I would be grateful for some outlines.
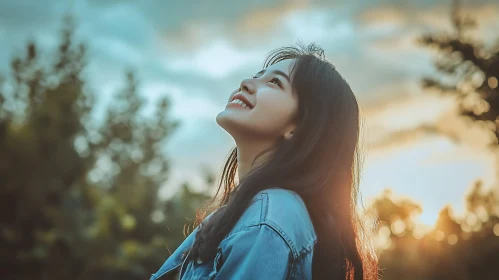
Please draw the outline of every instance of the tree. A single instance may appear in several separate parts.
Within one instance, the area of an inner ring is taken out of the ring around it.
[[[179,123],[169,116],[170,101],[166,97],[156,102],[154,112],[143,112],[145,103],[138,91],[138,82],[132,69],[125,72],[125,86],[117,92],[103,120],[92,119],[96,101],[83,73],[87,62],[86,45],[75,43],[73,35],[76,25],[70,17],[65,17],[61,40],[50,66],[44,64],[46,56],[42,56],[35,42],[28,43],[25,55],[14,58],[11,63],[11,74],[0,79],[0,227],[0,275],[8,279],[144,279],[157,270],[172,250],[183,241],[186,223],[194,220],[195,210],[208,199],[208,195],[192,192],[185,183],[179,194],[169,201],[158,200],[158,189],[168,179],[169,163],[163,149],[168,139]]]
[[[482,39],[478,39],[472,33],[477,25],[476,19],[461,15],[459,2],[455,1],[451,18],[454,31],[445,33],[436,33],[424,35],[419,41],[422,45],[436,50],[440,55],[435,65],[441,76],[423,79],[423,87],[435,89],[444,94],[449,94],[456,97],[461,115],[466,117],[476,124],[480,124],[490,129],[492,133],[490,147],[497,149],[499,142],[499,37],[487,37],[494,39],[487,43]],[[493,263],[499,262],[499,244],[497,240],[499,229],[498,217],[499,213],[499,195],[497,188],[487,191],[483,189],[481,181],[477,181],[466,198],[467,204],[467,211],[465,219],[459,222],[463,230],[457,234],[458,229],[445,212],[441,213],[438,226],[443,234],[451,230],[458,239],[458,247],[465,252],[463,261],[466,265],[468,276],[474,279],[492,279],[493,275],[499,273],[491,268]]]
[[[380,265],[386,275],[385,279],[456,279],[460,280],[483,279],[496,279],[499,272],[497,264],[499,260],[499,200],[497,190],[483,190],[481,181],[477,181],[466,198],[467,204],[467,212],[464,218],[458,218],[453,215],[451,207],[447,206],[442,209],[434,228],[422,236],[414,232],[398,231],[394,223],[399,221],[386,217],[404,217],[410,208],[400,206],[412,204],[394,200],[387,192],[373,204],[382,222],[387,223],[387,227],[380,229],[389,229],[391,247],[381,251]],[[451,18],[454,29],[452,32],[426,34],[420,38],[419,43],[437,51],[439,55],[435,63],[439,75],[423,79],[423,87],[456,97],[459,107],[459,113],[477,124],[482,124],[490,128],[492,137],[491,148],[496,148],[499,142],[499,100],[498,96],[499,62],[499,41],[488,45],[469,34],[477,24],[472,18],[462,16],[459,11],[459,4],[456,0]],[[396,207],[386,207],[386,205],[396,205]]]
[[[56,228],[64,219],[64,212],[60,211],[67,193],[81,183],[85,175],[85,167],[73,145],[74,139],[83,128],[82,122],[90,112],[91,100],[85,91],[79,75],[84,67],[86,48],[82,45],[73,45],[71,36],[72,22],[68,19],[62,34],[57,57],[52,65],[46,68],[41,66],[40,57],[36,44],[32,42],[28,44],[25,57],[13,59],[11,63],[12,77],[9,84],[2,84],[0,95],[1,114],[0,119],[0,176],[2,184],[0,210],[3,234],[0,240],[2,271],[6,271],[5,275],[14,276],[15,267],[21,263],[31,266],[35,272],[41,270],[46,260],[53,256],[68,253],[65,239]]]
[[[499,261],[499,200],[492,190],[485,191],[481,187],[481,182],[477,182],[466,197],[468,212],[464,218],[458,218],[453,215],[451,207],[447,206],[442,209],[434,228],[433,228],[422,235],[416,232],[423,226],[414,222],[415,215],[419,214],[422,210],[416,203],[407,199],[396,199],[390,191],[386,191],[373,202],[368,210],[375,213],[380,219],[378,237],[391,246],[380,246],[380,266],[383,279],[407,279],[411,280],[434,279],[453,280],[496,279],[499,269],[495,264]],[[409,217],[402,220],[401,217]]]
[[[423,87],[430,89],[435,89],[444,94],[450,94],[458,100],[460,114],[467,117],[476,122],[480,122],[490,129],[493,134],[491,144],[495,146],[499,143],[499,89],[498,85],[499,75],[499,36],[493,44],[487,44],[483,41],[473,37],[470,33],[477,26],[477,22],[472,18],[461,15],[458,1],[455,1],[451,19],[454,30],[452,32],[432,33],[422,36],[419,41],[420,45],[436,50],[440,55],[435,63],[436,68],[442,76],[438,78],[430,77],[423,79]]]

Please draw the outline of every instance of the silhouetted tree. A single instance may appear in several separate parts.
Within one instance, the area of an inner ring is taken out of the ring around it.
[[[83,75],[87,62],[86,45],[74,42],[75,25],[70,17],[66,17],[55,57],[42,56],[35,42],[28,43],[25,54],[12,60],[10,75],[0,78],[0,274],[3,279],[145,279],[160,266],[169,254],[167,250],[174,250],[184,239],[185,225],[193,221],[196,208],[208,199],[208,195],[192,192],[185,183],[173,200],[163,201],[158,200],[158,189],[168,179],[169,163],[163,151],[167,140],[179,123],[168,116],[170,105],[168,98],[159,99],[153,112],[143,112],[145,103],[137,89],[138,84],[133,71],[126,71],[125,86],[117,92],[106,111],[104,119],[92,119],[96,100]]]
[[[469,211],[465,217],[457,218],[453,215],[452,210],[449,206],[442,208],[434,228],[422,234],[416,232],[424,228],[421,224],[417,224],[413,221],[422,210],[416,203],[406,199],[396,199],[390,191],[386,191],[372,203],[368,211],[374,211],[380,218],[379,236],[383,243],[380,249],[380,264],[382,279],[407,279],[412,280],[435,279],[452,280],[496,279],[499,272],[499,267],[495,266],[499,259],[499,199],[493,190],[482,190],[479,180],[467,196],[467,207]],[[400,219],[400,217],[410,217],[407,219]],[[404,226],[406,223],[413,226]]]
[[[453,28],[453,32],[433,33],[422,36],[419,41],[422,45],[437,51],[440,55],[434,64],[441,75],[440,77],[428,77],[423,80],[423,87],[436,89],[445,94],[450,94],[456,97],[459,103],[460,113],[475,121],[484,123],[486,127],[490,128],[494,135],[492,144],[497,146],[499,137],[499,52],[499,37],[495,34],[487,34],[487,39],[496,38],[495,43],[487,44],[469,34],[477,25],[477,21],[470,17],[463,16],[460,11],[458,2],[455,1],[451,19]]]
[[[483,40],[478,39],[473,32],[477,25],[477,21],[473,18],[462,15],[458,1],[455,1],[451,18],[454,31],[445,33],[435,33],[424,35],[419,41],[422,45],[434,49],[439,53],[439,57],[435,65],[441,76],[424,78],[423,83],[424,87],[436,89],[445,94],[450,94],[456,97],[461,114],[467,117],[477,124],[481,124],[490,129],[493,135],[491,143],[491,147],[497,148],[499,143],[499,37],[495,34],[486,34],[487,43]],[[499,197],[498,189],[484,190],[481,182],[478,180],[467,197],[467,210],[466,217],[459,222],[450,217],[450,209],[446,208],[441,212],[433,236],[447,245],[439,246],[441,255],[451,259],[447,267],[442,265],[435,267],[433,275],[440,279],[495,279],[499,273],[494,263],[499,263]],[[451,262],[462,264],[457,267]]]

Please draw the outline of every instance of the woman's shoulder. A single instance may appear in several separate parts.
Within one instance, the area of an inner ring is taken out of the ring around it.
[[[296,192],[290,190],[279,188],[273,188],[260,191],[254,197],[251,203],[229,234],[230,235],[253,226],[262,225],[270,227],[282,237],[294,252],[295,256],[306,251],[311,251],[317,240],[313,225],[304,202]]]
[[[267,200],[264,218],[265,223],[276,226],[291,238],[298,240],[302,240],[308,244],[312,242],[315,243],[317,239],[311,219],[304,201],[296,192],[290,190],[274,188],[276,189],[266,189],[259,194]]]

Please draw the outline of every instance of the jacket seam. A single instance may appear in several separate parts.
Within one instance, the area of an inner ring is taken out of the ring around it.
[[[265,194],[266,202],[264,209],[265,213],[265,219],[261,222],[267,224],[271,227],[277,232],[281,235],[291,249],[292,250],[295,261],[297,261],[303,257],[303,256],[312,251],[316,241],[311,245],[309,245],[301,250],[300,252],[295,248],[294,244],[284,231],[277,224],[270,220],[267,220],[268,208],[270,203],[268,193],[269,192],[265,191],[261,194],[263,198]],[[299,202],[303,206],[305,206],[301,197],[294,191],[290,190],[291,192]]]
[[[154,273],[154,278],[152,279],[156,279],[154,280],[161,278],[165,275],[179,268],[183,262],[180,262],[180,263],[171,268],[167,270],[162,273],[158,274],[160,273]]]
[[[255,227],[259,227],[266,226],[273,231],[277,233],[286,244],[289,249],[290,249],[291,255],[291,260],[289,264],[289,270],[287,275],[286,280],[293,279],[295,278],[293,278],[296,273],[296,269],[295,269],[298,259],[297,260],[298,253],[297,253],[295,248],[292,244],[287,236],[282,230],[278,230],[267,222],[262,222],[260,223],[251,225],[244,227],[244,228],[232,233],[225,238],[227,238],[237,233],[238,233],[249,230]],[[221,245],[220,243],[219,247],[219,249]]]
[[[253,227],[265,225],[269,227],[277,233],[285,242],[291,251],[292,255],[292,266],[293,268],[295,263],[296,263],[313,250],[313,244],[306,247],[299,251],[297,249],[287,234],[277,224],[272,221],[267,219],[269,203],[269,197],[268,192],[265,191],[260,193],[260,197],[256,200],[262,200],[262,203],[260,215],[260,222],[257,224],[252,224],[242,227],[242,228],[230,233],[226,238],[238,233],[251,229]],[[299,197],[299,195],[293,192],[294,195]]]
[[[264,224],[268,226],[278,233],[285,241],[290,248],[293,254],[293,261],[298,257],[298,253],[293,243],[287,234],[277,225],[273,222],[269,220],[266,221],[261,224]]]
[[[293,259],[290,263],[290,266],[288,274],[286,280],[293,279],[295,279],[296,271],[295,267],[297,264],[297,263],[294,259],[293,257]]]
[[[281,230],[272,225],[267,222],[261,222],[261,223],[250,225],[243,228],[234,232],[233,232],[226,237],[227,238],[235,234],[245,231],[249,230],[254,227],[268,226],[266,227],[268,227],[278,234],[285,242],[289,248],[292,253],[293,259],[292,261],[296,261],[295,260],[298,255],[298,253],[287,235]]]
[[[228,238],[233,235],[241,232],[249,230],[253,227],[256,227],[261,225],[261,223],[257,223],[259,224],[255,224],[249,225],[236,231],[234,231],[232,232],[223,239]]]
[[[260,217],[260,223],[264,221],[265,221],[266,217],[267,217],[269,201],[268,193],[264,192],[262,194],[261,192],[262,202],[262,203],[265,202],[262,208],[261,214]]]
[[[311,247],[307,247],[301,250],[297,257],[296,261],[299,261],[300,260],[309,254],[313,251],[313,246]]]

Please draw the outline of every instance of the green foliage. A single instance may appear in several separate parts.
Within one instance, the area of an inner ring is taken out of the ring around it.
[[[196,209],[208,199],[207,195],[190,192],[188,185],[183,185],[178,195],[169,201],[159,201],[158,189],[168,179],[169,163],[163,151],[166,141],[179,124],[168,116],[170,104],[167,98],[156,101],[154,112],[143,112],[145,102],[138,92],[138,82],[133,71],[125,72],[125,85],[114,97],[107,109],[103,120],[93,120],[96,98],[90,90],[83,73],[87,62],[85,45],[75,43],[73,37],[75,25],[69,17],[65,19],[60,43],[48,67],[35,42],[28,43],[25,54],[12,60],[10,74],[0,79],[0,227],[0,263],[2,279],[146,279],[159,268],[166,258],[184,239],[184,226],[193,222]]]

